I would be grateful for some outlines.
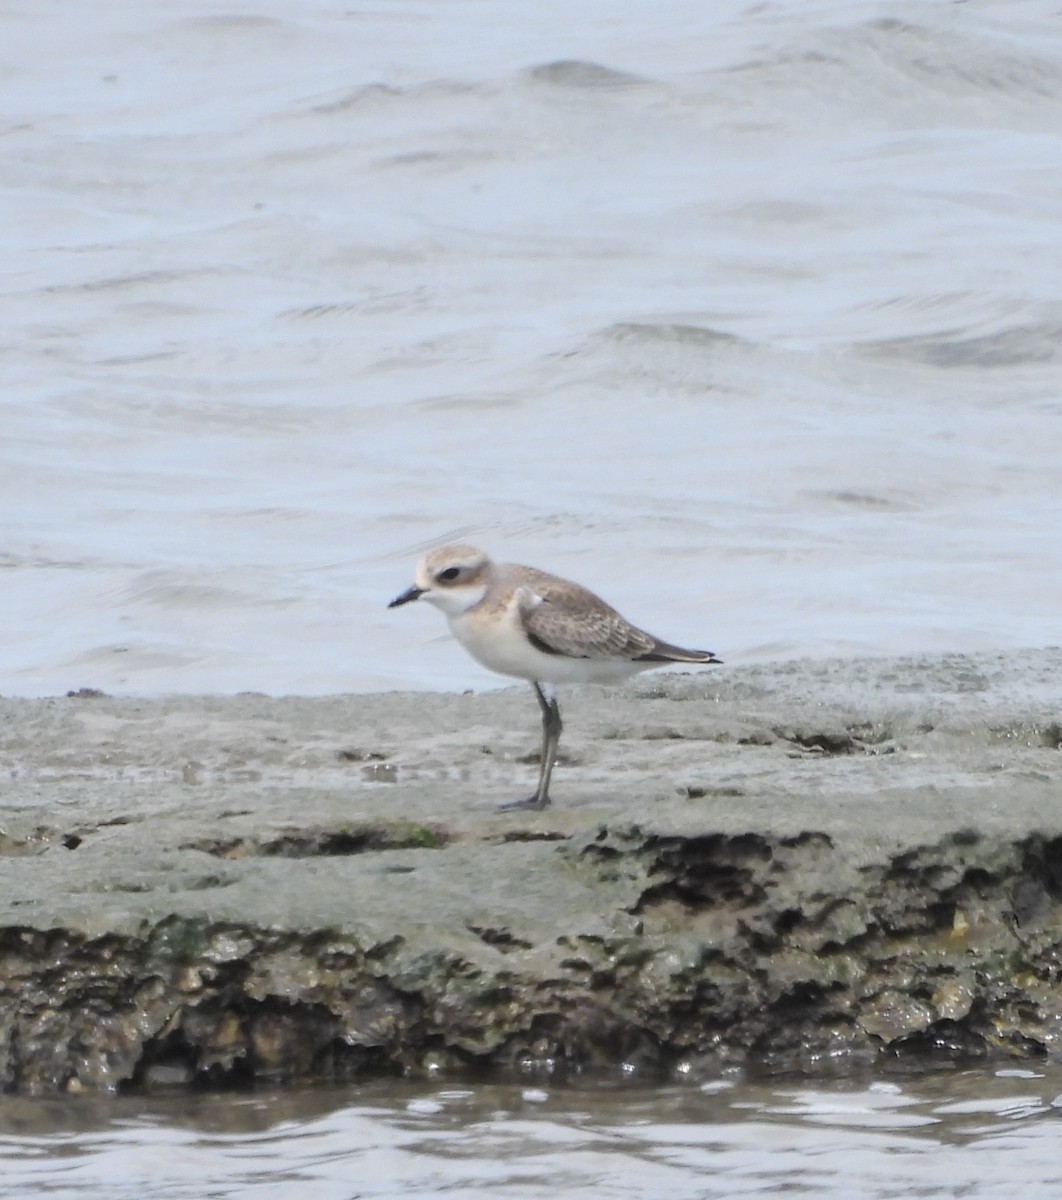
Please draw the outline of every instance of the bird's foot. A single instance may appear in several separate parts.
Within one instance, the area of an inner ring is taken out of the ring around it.
[[[497,811],[542,811],[551,805],[549,795],[541,796],[536,793],[526,798],[502,803],[497,806]]]

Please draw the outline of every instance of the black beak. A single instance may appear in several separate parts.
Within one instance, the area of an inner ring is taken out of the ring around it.
[[[423,594],[425,590],[413,585],[389,603],[387,608],[392,608],[400,606],[416,600]]]

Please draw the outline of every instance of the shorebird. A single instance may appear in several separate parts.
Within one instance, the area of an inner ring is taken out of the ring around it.
[[[686,649],[667,643],[636,627],[594,593],[580,585],[529,566],[494,563],[483,550],[466,544],[451,544],[429,551],[416,566],[415,583],[389,603],[391,609],[423,598],[446,614],[452,633],[474,659],[492,671],[530,681],[541,710],[543,737],[537,790],[530,797],[500,805],[501,809],[544,809],[550,804],[549,785],[563,728],[554,685],[570,683],[616,683],[642,671],[671,663],[720,664],[713,652]]]

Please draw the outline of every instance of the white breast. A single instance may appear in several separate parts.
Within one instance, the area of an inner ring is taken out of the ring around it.
[[[482,665],[498,673],[540,683],[617,683],[656,664],[622,660],[601,660],[576,658],[544,653],[533,646],[526,636],[521,618],[521,598],[515,594],[505,608],[497,607],[485,612],[474,609],[448,617],[451,630],[467,651]]]

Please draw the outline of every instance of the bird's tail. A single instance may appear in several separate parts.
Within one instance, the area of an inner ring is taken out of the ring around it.
[[[720,664],[723,662],[713,652],[700,650],[687,649],[663,642],[656,641],[651,651],[639,657],[638,661],[687,663],[696,664]]]

